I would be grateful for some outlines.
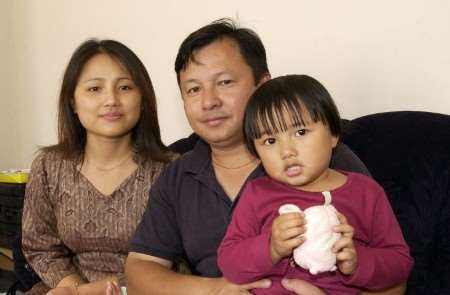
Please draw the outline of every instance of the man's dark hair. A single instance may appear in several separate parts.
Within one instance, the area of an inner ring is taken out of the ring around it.
[[[241,55],[252,70],[254,80],[256,85],[262,79],[265,74],[269,73],[267,64],[265,48],[259,36],[252,30],[245,28],[239,28],[232,19],[224,18],[215,21],[210,24],[205,26],[190,34],[181,44],[175,62],[175,68],[178,84],[180,84],[180,72],[186,69],[190,61],[194,61],[194,55],[196,51],[216,41],[224,38],[228,38],[236,42],[240,49]]]
[[[254,144],[254,140],[260,138],[264,134],[272,134],[284,131],[289,128],[287,120],[283,114],[286,110],[295,126],[305,126],[305,121],[302,115],[302,111],[307,111],[314,122],[321,122],[328,126],[332,135],[338,137],[341,135],[342,130],[340,116],[337,108],[331,96],[324,86],[318,80],[306,75],[288,75],[275,78],[266,82],[256,89],[248,102],[244,118],[244,139],[247,147],[252,154],[258,157]]]

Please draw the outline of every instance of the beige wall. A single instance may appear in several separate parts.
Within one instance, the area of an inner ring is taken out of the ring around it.
[[[168,0],[164,1],[58,0],[0,0],[0,87],[2,91],[0,98],[0,168],[28,167],[38,146],[54,143],[56,139],[56,100],[62,73],[71,54],[77,45],[89,37],[112,38],[122,41],[135,51],[148,68],[157,92],[160,121],[164,142],[169,143],[191,132],[185,119],[173,69],[174,58],[179,44],[188,33],[213,20],[225,16],[237,17],[241,24],[256,29],[265,43],[273,76],[290,73],[307,73],[321,80],[333,95],[344,117],[349,118],[376,112],[396,110],[422,110],[450,114],[450,0],[381,0],[377,1],[359,0],[328,1],[324,0],[263,1],[259,0],[237,1],[222,1],[200,0],[182,1]]]

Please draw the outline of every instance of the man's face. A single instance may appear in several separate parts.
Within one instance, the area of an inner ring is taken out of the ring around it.
[[[242,127],[245,108],[250,96],[256,88],[251,68],[244,60],[236,43],[230,39],[226,38],[215,41],[195,52],[193,61],[191,60],[185,70],[180,72],[180,88],[183,99],[186,116],[194,132],[213,146],[228,146],[243,143]]]

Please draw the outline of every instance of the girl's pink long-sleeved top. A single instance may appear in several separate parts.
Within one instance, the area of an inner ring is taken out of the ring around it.
[[[346,217],[349,224],[354,227],[353,241],[358,254],[358,267],[352,275],[345,275],[337,271],[312,275],[306,270],[291,264],[288,257],[273,265],[270,255],[270,242],[272,221],[278,216],[278,208],[285,203],[295,204],[303,210],[309,207],[323,204],[322,192],[308,192],[295,189],[267,177],[259,178],[247,184],[234,211],[232,219],[218,253],[218,264],[224,276],[232,282],[240,284],[254,281],[263,278],[269,278],[273,281],[270,289],[252,289],[253,294],[293,294],[282,287],[280,282],[283,277],[304,279],[331,294],[357,294],[362,290],[388,288],[407,280],[413,264],[412,259],[398,223],[383,189],[369,177],[355,173],[345,172],[347,180],[344,185],[332,191],[332,203],[336,209]]]

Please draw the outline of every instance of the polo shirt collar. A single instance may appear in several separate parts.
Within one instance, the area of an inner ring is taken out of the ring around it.
[[[187,162],[186,171],[195,174],[200,174],[207,168],[211,165],[211,151],[209,146],[206,142],[201,139],[199,139],[192,150]]]

